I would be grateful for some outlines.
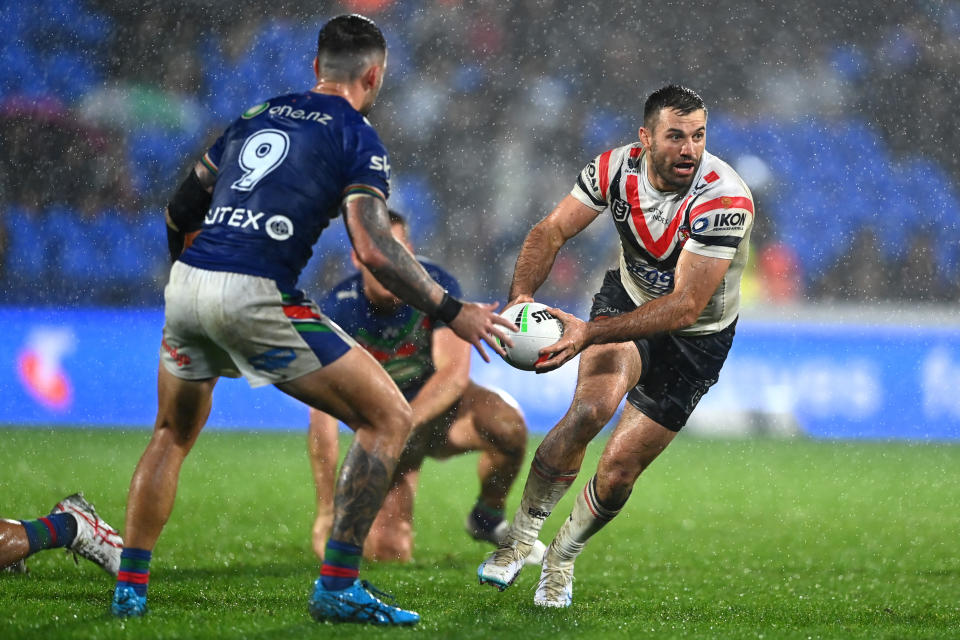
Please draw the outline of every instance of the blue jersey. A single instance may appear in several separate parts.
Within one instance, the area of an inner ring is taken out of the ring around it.
[[[231,124],[201,160],[217,177],[210,208],[205,218],[202,232],[180,258],[183,262],[202,269],[241,273],[273,279],[283,293],[295,293],[296,282],[322,230],[337,216],[344,196],[354,193],[369,193],[386,199],[389,194],[389,164],[386,150],[370,123],[342,97],[309,92],[281,96],[252,108]]]
[[[433,330],[442,325],[436,324],[424,313],[408,305],[402,305],[392,312],[378,312],[364,294],[361,275],[357,274],[340,283],[329,292],[320,305],[323,312],[360,343],[384,368],[409,400],[418,392],[423,383],[435,370],[431,346]],[[458,282],[442,268],[422,258],[417,259],[427,271],[451,296],[460,297],[461,293]]]

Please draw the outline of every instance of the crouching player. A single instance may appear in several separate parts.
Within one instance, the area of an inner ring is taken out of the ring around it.
[[[364,554],[368,559],[407,562],[413,554],[413,504],[423,460],[427,456],[438,459],[473,451],[481,452],[478,464],[479,495],[464,524],[470,537],[500,545],[508,525],[503,516],[506,497],[523,461],[527,436],[525,422],[520,412],[500,395],[473,382],[469,379],[470,346],[446,326],[403,302],[382,285],[354,254],[351,261],[360,272],[334,287],[320,307],[379,361],[406,397],[413,411],[414,429],[400,457],[388,493],[365,542]],[[338,451],[338,420],[313,408],[310,413],[309,449],[317,494],[317,516],[313,530],[313,549],[323,559],[333,518],[333,497]],[[426,271],[452,295],[460,296],[460,286],[452,276],[433,263],[420,259]],[[394,211],[389,211],[392,234],[413,252],[406,220]],[[543,546],[539,544],[531,561],[537,561]]]

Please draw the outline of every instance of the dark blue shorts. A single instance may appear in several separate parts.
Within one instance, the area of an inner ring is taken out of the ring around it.
[[[700,336],[682,336],[666,333],[635,340],[642,362],[642,373],[638,384],[627,393],[627,400],[642,413],[668,429],[678,431],[684,426],[700,399],[717,380],[732,343],[736,325],[735,321],[719,332]],[[617,316],[637,308],[623,287],[618,270],[610,270],[605,275],[601,289],[594,297],[589,319]]]

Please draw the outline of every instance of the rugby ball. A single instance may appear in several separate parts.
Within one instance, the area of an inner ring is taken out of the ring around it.
[[[563,323],[549,312],[547,305],[534,302],[513,305],[500,315],[512,322],[520,329],[518,333],[505,329],[505,333],[513,340],[513,347],[503,345],[506,352],[504,359],[507,363],[518,369],[529,371],[535,370],[536,363],[541,360],[539,350],[558,341],[563,333]]]

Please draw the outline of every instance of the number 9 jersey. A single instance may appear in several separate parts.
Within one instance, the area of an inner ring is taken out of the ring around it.
[[[322,230],[338,215],[341,202],[351,194],[367,194],[386,200],[389,194],[389,164],[386,150],[370,123],[342,97],[311,92],[281,96],[251,108],[231,124],[201,160],[217,178],[210,208],[205,217],[202,232],[179,259],[189,265],[208,270],[234,272],[273,279],[282,293],[295,294],[297,281]]]

